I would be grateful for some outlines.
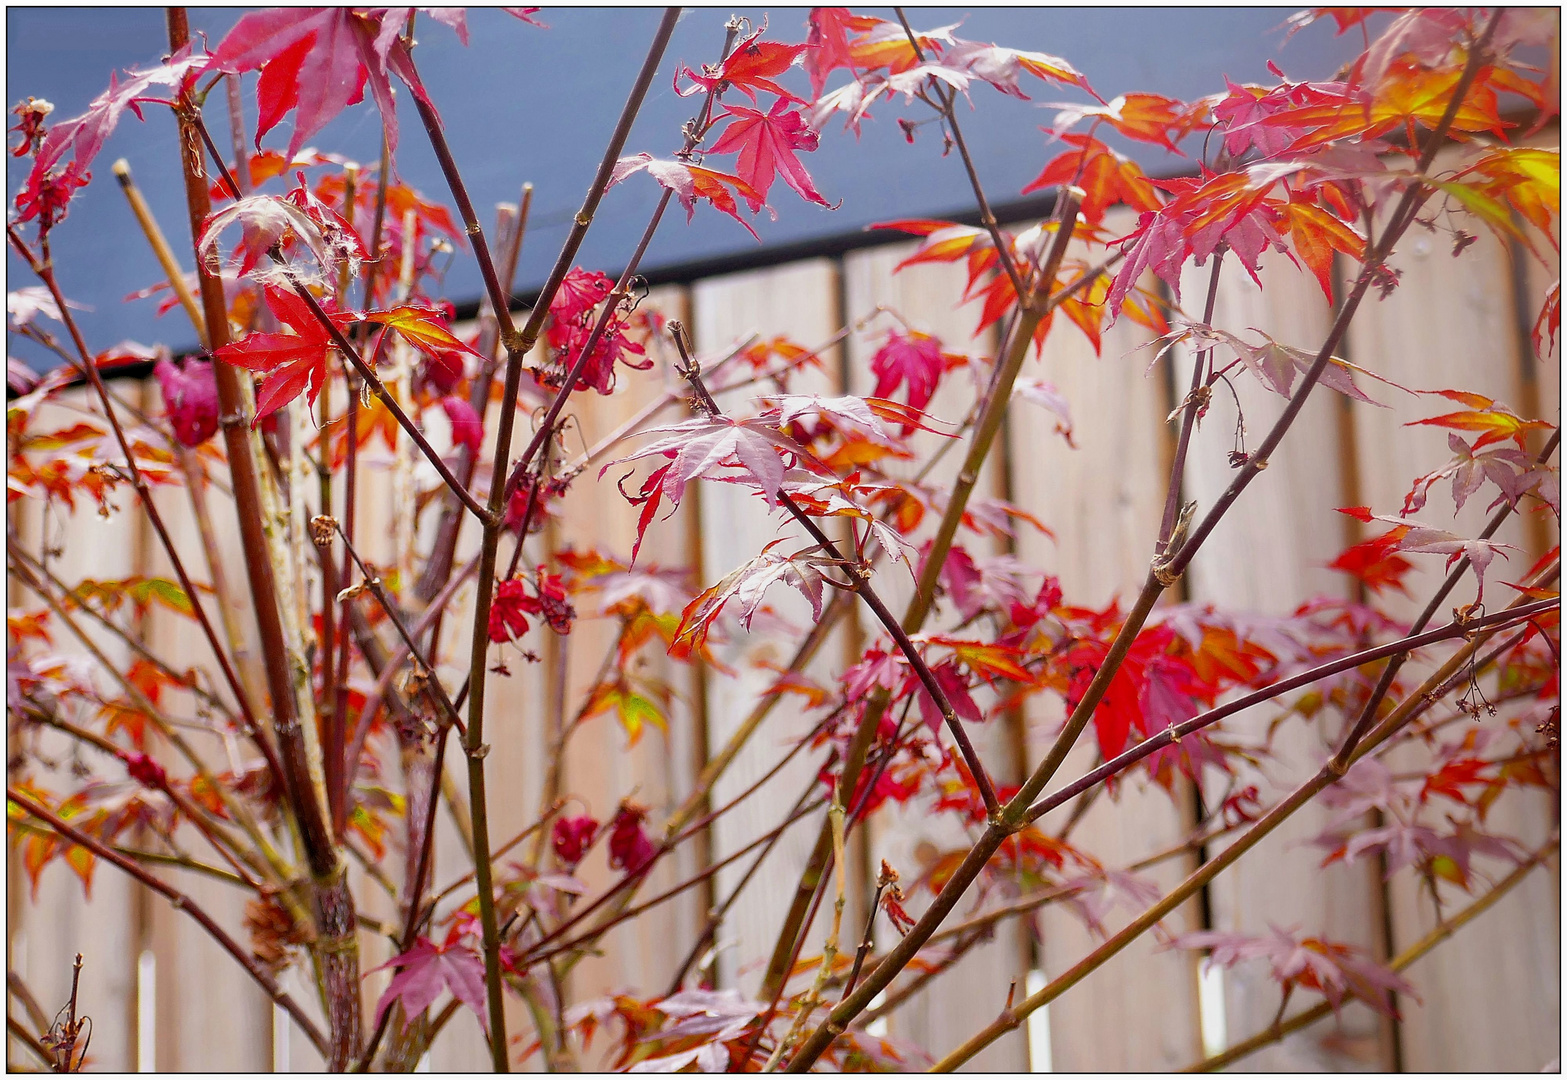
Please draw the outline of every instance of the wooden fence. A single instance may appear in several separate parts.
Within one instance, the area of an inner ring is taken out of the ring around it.
[[[240,970],[182,914],[100,865],[88,900],[68,867],[52,863],[33,896],[13,848],[8,861],[9,962],[50,1009],[65,999],[73,953],[85,954],[82,1005],[93,1018],[92,1063],[99,1069],[306,1070],[321,1064]],[[1016,555],[1059,576],[1068,599],[1091,606],[1134,594],[1145,574],[1170,466],[1172,387],[1185,382],[1190,356],[1145,376],[1147,332],[1123,318],[1106,336],[1101,357],[1063,319],[1022,378],[1050,380],[1071,403],[1075,450],[1055,430],[1055,417],[1019,401],[977,494],[1010,499],[1047,524],[1054,536],[1020,530]],[[1395,1025],[1355,1004],[1246,1060],[1244,1067],[1271,1070],[1538,1070],[1556,1057],[1559,1038],[1559,877],[1553,863],[1407,972],[1420,994]],[[1201,552],[1181,585],[1187,599],[1278,616],[1314,594],[1354,598],[1353,583],[1324,565],[1361,533],[1335,506],[1397,507],[1412,477],[1446,456],[1443,432],[1401,425],[1430,413],[1425,400],[1377,385],[1382,410],[1318,390],[1277,456]],[[1519,313],[1536,311],[1548,285],[1542,270],[1486,236],[1459,260],[1440,237],[1416,233],[1406,244],[1401,288],[1360,311],[1347,346],[1349,358],[1410,387],[1474,389],[1556,422],[1559,364],[1534,359]],[[713,355],[752,333],[818,344],[846,323],[873,316],[866,332],[824,353],[825,366],[796,380],[794,392],[869,393],[868,359],[894,310],[960,352],[993,349],[991,335],[972,336],[978,311],[954,306],[963,271],[942,265],[890,271],[914,246],[900,243],[660,289],[646,302],[691,326],[698,350]],[[1278,996],[1260,967],[1202,977],[1194,953],[1162,950],[1148,937],[972,1062],[974,1069],[1169,1070],[1270,1024]],[[1309,807],[1169,920],[1170,929],[1299,927],[1391,956],[1430,930],[1432,911],[1405,874],[1385,883],[1369,862],[1326,867],[1302,845],[1323,828],[1324,812]],[[737,678],[666,669],[677,690],[668,734],[650,730],[629,753],[611,717],[595,719],[566,754],[564,786],[605,817],[628,791],[653,808],[655,824],[678,804],[707,753],[728,737],[772,674],[750,662],[790,647],[758,636],[721,647]],[[491,836],[510,837],[538,815],[552,733],[539,721],[552,697],[590,686],[613,627],[585,619],[567,640],[546,635],[541,661],[492,677]],[[1013,922],[890,1018],[886,1032],[940,1055],[999,1014],[1014,980],[1020,995],[1071,964],[1095,944],[1074,916],[1047,909],[1034,936]],[[787,834],[760,875],[744,859],[717,875],[713,896],[745,888],[716,935],[718,981],[753,992],[816,826],[813,817]],[[653,526],[642,562],[695,567],[710,584],[778,534],[780,520],[732,485],[703,483],[692,513]],[[138,512],[45,517],[25,500],[12,508],[10,524],[26,545],[62,548],[52,565],[65,581],[168,571]],[[571,975],[574,1000],[624,989],[656,994],[690,947],[708,899],[695,890],[615,933]],[[1221,279],[1214,324],[1315,348],[1333,314],[1311,277],[1270,256],[1263,293],[1233,266]],[[1195,799],[1127,782],[1117,800],[1098,799],[1072,837],[1111,866],[1123,866],[1182,838],[1193,823]],[[915,807],[880,812],[851,854],[856,906],[882,857],[915,878],[932,851],[959,845],[962,830]],[[691,845],[655,874],[646,895],[741,847],[771,826],[817,767],[803,754],[757,797],[718,821],[705,856]],[[591,469],[577,481],[547,542],[629,552],[635,512]],[[1041,703],[975,734],[987,763],[1003,779],[1023,776],[1048,744],[1060,706]],[[1236,404],[1221,393],[1196,438],[1183,479],[1185,496],[1207,506],[1228,478]],[[673,385],[665,370],[623,374],[620,394],[573,401],[584,445],[590,446]],[[756,781],[809,722],[786,700],[741,754],[713,795],[721,803]],[[392,561],[388,490],[396,471],[371,457],[358,512],[370,559]],[[432,1070],[484,1069],[489,1061],[476,1021],[464,1009],[429,1053]],[[1256,775],[1265,797],[1326,755],[1317,733],[1301,723],[1282,732],[1279,763]],[[181,666],[209,660],[190,624],[152,610],[137,628],[146,643]],[[243,900],[225,883],[177,869],[160,871],[242,939]],[[1512,796],[1503,828],[1540,842],[1558,823],[1553,801]],[[1236,387],[1249,431],[1259,438],[1283,403],[1245,378]],[[875,629],[847,619],[811,669],[825,677]],[[201,550],[183,490],[158,495],[184,552]],[[1531,556],[1508,564],[1514,573],[1555,540],[1539,517],[1503,530]],[[1422,556],[1396,613],[1412,616],[1439,578],[1437,560]],[[459,829],[442,814],[435,882],[461,874]],[[929,408],[934,416],[959,419],[975,389],[954,377]],[[396,916],[386,896],[356,868],[356,888],[371,918]],[[1228,720],[1227,730],[1261,739],[1273,713],[1264,707]],[[236,552],[231,505],[212,493],[221,550]],[[1167,889],[1196,864],[1165,861],[1148,876]],[[363,932],[366,970],[389,957],[386,939]],[[882,576],[895,609],[911,587],[896,571]],[[445,676],[458,676],[456,630],[447,631]],[[781,597],[778,613],[804,626],[808,610]],[[1202,297],[1207,271],[1194,269],[1182,295]],[[1459,515],[1457,529],[1478,529],[1480,499]],[[364,998],[372,1008],[389,975],[368,976]],[[526,1014],[512,1001],[511,1032],[532,1032]],[[123,643],[96,638],[113,662],[128,656]],[[222,761],[233,749],[212,737],[201,746]],[[1087,739],[1066,767],[1092,765]],[[154,406],[156,388],[119,385]],[[317,1008],[302,980],[290,976],[295,996]],[[1135,913],[1119,909],[1107,918],[1112,931]],[[957,454],[936,474],[950,480]],[[27,1063],[13,1041],[8,1061]]]

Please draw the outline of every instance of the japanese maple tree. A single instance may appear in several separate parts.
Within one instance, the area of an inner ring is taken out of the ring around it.
[[[876,1020],[940,976],[996,924],[1060,904],[1095,935],[1089,952],[936,1062],[959,1066],[1146,933],[1219,967],[1258,963],[1279,986],[1278,1017],[1256,1046],[1356,999],[1391,1017],[1419,998],[1410,955],[1373,956],[1310,925],[1170,933],[1163,920],[1308,803],[1326,808],[1331,824],[1299,860],[1377,864],[1420,881],[1445,928],[1468,921],[1553,853],[1495,827],[1497,802],[1559,789],[1559,546],[1536,558],[1495,536],[1513,514],[1559,526],[1558,422],[1458,386],[1402,386],[1340,355],[1357,312],[1400,288],[1400,244],[1415,232],[1446,233],[1459,260],[1482,227],[1554,271],[1559,262],[1559,150],[1541,145],[1560,87],[1524,58],[1557,42],[1551,13],[1527,9],[1315,10],[1294,18],[1365,36],[1359,59],[1325,81],[1215,82],[1195,101],[1130,91],[1107,101],[1067,59],[838,8],[813,8],[803,26],[727,21],[713,62],[694,66],[665,56],[679,9],[666,12],[543,289],[525,310],[511,296],[527,203],[486,229],[469,195],[418,60],[469,39],[460,9],[287,9],[250,13],[210,44],[174,8],[166,58],[122,75],[74,119],[31,97],[14,107],[13,153],[31,166],[8,216],[8,243],[31,277],[7,296],[12,328],[63,362],[42,376],[12,365],[8,406],[8,829],[29,883],[60,859],[89,887],[107,862],[192,917],[278,1004],[331,1069],[412,1069],[461,1008],[475,1013],[497,1072],[539,1055],[552,1069],[889,1070],[931,1063],[925,1049],[873,1034]],[[783,336],[698,351],[685,326],[644,304],[640,277],[668,207],[723,214],[765,240],[770,202],[840,205],[810,174],[829,124],[859,130],[893,111],[909,140],[939,138],[972,187],[980,224],[905,217],[876,227],[919,238],[898,268],[951,262],[996,349],[980,356],[923,329],[917,312],[884,311],[821,342]],[[1023,369],[1053,335],[1081,334],[1098,354],[1123,317],[1154,339],[1131,365],[1191,360],[1190,385],[1170,416],[1174,457],[1143,587],[1100,608],[990,541],[1050,523],[976,489],[1011,409],[1046,409],[1070,445],[1071,401]],[[1178,582],[1291,433],[1309,396],[1331,392],[1371,408],[1383,393],[1422,396],[1452,455],[1397,481],[1404,503],[1339,508],[1368,531],[1331,561],[1360,599],[1309,597],[1278,618],[1181,600]],[[187,354],[87,342],[67,297],[90,268],[55,263],[51,242],[106,147],[155,123],[177,123],[190,243],[178,254],[116,166],[196,347]],[[567,975],[606,938],[740,859],[791,901],[755,983],[719,986],[711,951],[735,894],[714,898],[681,966],[607,998],[573,999]],[[561,780],[568,744],[590,724],[621,727],[625,746],[668,738],[681,694],[660,658],[736,687],[701,770],[667,805],[629,788],[596,808]],[[1178,854],[1203,856],[1170,890],[1087,849],[1060,808],[1119,798],[1128,785],[1151,786],[1206,808]],[[1048,220],[1015,231],[999,224],[957,106],[1055,95],[1034,190],[1053,197]],[[713,580],[655,561],[649,535],[722,483],[780,535]],[[51,541],[18,531],[21,512],[68,516],[78,508],[147,521],[167,574],[71,579]],[[1249,326],[1214,325],[1219,275],[1244,274],[1267,291],[1278,273],[1303,274],[1335,307],[1325,340],[1286,343]],[[1230,481],[1208,505],[1183,499],[1183,471],[1214,397],[1247,378],[1285,404],[1263,435],[1229,454]],[[915,868],[875,858],[861,925],[846,925],[850,844],[879,809],[902,804],[951,821],[968,840]],[[497,686],[570,646],[584,620],[607,628],[604,660],[578,699],[495,725]],[[492,835],[493,745],[523,736],[549,754],[544,804],[516,837]],[[644,183],[659,201],[614,278],[577,259],[602,200]],[[1042,758],[1012,784],[976,749],[976,733],[1033,700],[1059,706]],[[745,852],[715,861],[699,839],[793,758],[810,763],[805,790],[763,799],[773,827]],[[631,507],[637,531],[627,550],[557,544],[569,496],[584,489]],[[718,806],[715,786],[775,708],[806,717],[774,772]],[[1248,708],[1312,730],[1328,752],[1304,773],[1224,723]],[[369,168],[306,145],[344,110],[378,111],[383,153]],[[399,179],[397,97],[410,99],[449,190],[422,194]],[[165,878],[169,865],[222,877],[247,898],[243,941]],[[797,378],[850,336],[864,345],[866,396],[800,392]],[[661,147],[627,145],[646,93],[665,77],[693,114]],[[481,317],[464,326],[441,291],[445,258],[474,259],[485,287]],[[64,1025],[12,1024],[50,1067],[80,1065],[75,1000]],[[434,876],[441,804],[459,820],[469,871],[448,884]],[[150,609],[179,619],[200,660],[161,655],[140,629]],[[631,419],[587,447],[573,410],[617,394]],[[392,558],[374,563],[362,493],[386,478]],[[1558,362],[1559,280],[1530,321],[1538,362]],[[548,29],[530,9],[512,9],[518,54],[549,64]],[[817,838],[802,867],[770,858],[779,836],[801,821]],[[222,148],[212,134],[219,90],[249,125]],[[722,659],[771,636],[760,684]],[[854,654],[823,666],[820,644],[853,614]],[[128,394],[115,367],[150,361],[157,392]],[[1447,495],[1490,514],[1475,534],[1444,517]],[[221,496],[239,529],[225,547],[208,506]],[[1406,579],[1422,563],[1447,573],[1429,596]],[[1145,172],[1128,141],[1167,153],[1168,169]],[[1057,776],[1080,741],[1095,761],[1080,777]],[[791,590],[811,612],[804,629],[779,613]],[[1207,298],[1180,295],[1190,266],[1207,273]],[[931,416],[937,393],[958,390],[962,414]],[[507,997],[523,1001],[533,1029],[508,1028]],[[371,928],[357,883],[386,892]],[[1288,781],[1275,792],[1250,783],[1260,762]],[[653,890],[653,873],[692,861],[670,889]],[[1384,604],[1397,594],[1425,605],[1412,621]],[[961,461],[950,483],[930,467],[946,454]]]

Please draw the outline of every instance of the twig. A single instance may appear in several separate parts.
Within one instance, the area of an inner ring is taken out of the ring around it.
[[[183,273],[161,229],[132,177],[129,163],[123,158],[113,163],[113,171],[137,220],[150,244],[178,301],[190,320],[199,338],[206,344],[207,333],[204,319],[195,299],[184,279]]]

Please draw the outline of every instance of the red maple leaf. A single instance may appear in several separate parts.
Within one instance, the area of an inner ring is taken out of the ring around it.
[[[564,817],[557,819],[552,828],[551,840],[553,850],[569,872],[581,861],[598,832],[600,823],[590,815],[582,815],[575,817]]]
[[[948,364],[938,339],[922,332],[893,330],[889,333],[887,341],[871,358],[871,370],[878,377],[872,396],[886,398],[901,384],[907,384],[909,407],[922,411],[930,401]],[[907,436],[914,428],[906,424],[902,433]]]
[[[1375,594],[1387,588],[1394,588],[1409,595],[1401,579],[1413,568],[1413,564],[1397,552],[1397,538],[1391,530],[1381,536],[1363,541],[1348,548],[1329,564],[1330,568],[1345,572],[1363,583]]]
[[[1308,198],[1291,191],[1288,202],[1275,204],[1288,228],[1295,252],[1317,278],[1329,302],[1333,300],[1331,284],[1333,255],[1338,250],[1358,260],[1364,256],[1367,241],[1354,228]]]
[[[265,292],[267,306],[278,320],[293,330],[293,334],[257,332],[217,350],[215,356],[224,362],[266,375],[259,393],[253,426],[304,392],[312,407],[325,381],[327,351],[333,346],[331,337],[306,304],[297,295],[268,285]],[[329,316],[341,331],[353,323],[355,317],[347,312]]]
[[[295,112],[295,129],[287,152],[290,157],[347,106],[361,102],[367,81],[380,110],[389,148],[394,154],[398,143],[398,124],[389,73],[396,73],[420,100],[429,103],[400,34],[406,13],[397,9],[361,11],[342,8],[285,8],[247,14],[236,23],[203,69],[236,73],[261,70],[257,93],[260,114],[255,144],[290,111]]]
[[[763,42],[759,40],[768,28],[764,25],[742,41],[717,68],[707,67],[701,74],[687,67],[682,72],[693,84],[682,91],[677,87],[676,93],[684,97],[701,91],[712,90],[724,82],[738,89],[754,102],[756,90],[763,90],[803,105],[805,101],[771,80],[789,69],[808,48],[808,44],[788,45],[776,42]]]
[[[525,581],[520,578],[512,578],[501,582],[497,585],[489,613],[488,634],[491,641],[498,643],[517,638],[526,633],[529,627],[526,614],[539,614],[541,607],[539,600],[527,594]]]
[[[762,606],[763,597],[773,584],[782,583],[797,589],[812,605],[814,619],[821,619],[824,583],[823,568],[832,566],[834,561],[806,549],[787,555],[773,551],[786,538],[781,538],[769,544],[761,553],[744,563],[718,582],[692,599],[682,613],[679,627],[668,651],[671,656],[682,659],[704,648],[713,623],[731,598],[742,608],[738,621],[747,629]]]
[[[1064,184],[1076,185],[1085,191],[1080,210],[1088,222],[1096,224],[1102,220],[1105,209],[1120,202],[1141,211],[1157,211],[1161,204],[1154,187],[1137,164],[1089,135],[1064,134],[1061,140],[1079,149],[1062,154],[1051,161],[1033,181],[1022,190],[1023,195],[1047,187]]]
[[[399,969],[378,1002],[376,1017],[377,1024],[394,1002],[401,1002],[406,1024],[424,1012],[439,996],[443,990],[450,990],[455,998],[472,1009],[487,1032],[488,1028],[483,962],[476,952],[459,944],[452,937],[440,947],[421,935],[410,949],[371,971],[392,967]]]
[[[1124,749],[1134,725],[1147,738],[1197,714],[1195,701],[1210,695],[1198,681],[1189,661],[1168,652],[1175,635],[1169,627],[1162,625],[1140,632],[1112,680],[1093,716],[1102,755],[1108,761]],[[1076,646],[1066,657],[1075,669],[1068,698],[1069,707],[1075,708],[1103,660],[1108,648],[1103,642],[1089,641]]]
[[[1158,144],[1175,153],[1180,153],[1171,136],[1178,140],[1187,133],[1205,110],[1201,105],[1193,106],[1156,94],[1139,92],[1122,95],[1105,104],[1089,106],[1072,104],[1058,111],[1053,133],[1059,135],[1085,118],[1106,122],[1122,135],[1135,140]]]
[[[871,29],[879,20],[870,17],[852,15],[847,8],[817,8],[811,9],[808,18],[808,34],[804,65],[811,81],[813,96],[820,97],[830,73],[839,68],[853,69],[855,65],[848,38],[851,32],[856,33]]]
[[[1549,429],[1552,425],[1542,420],[1526,420],[1520,417],[1507,405],[1479,394],[1464,391],[1441,390],[1427,392],[1469,406],[1467,410],[1440,415],[1411,422],[1405,426],[1427,425],[1481,433],[1471,449],[1477,451],[1485,446],[1510,439],[1522,450],[1525,445],[1525,435],[1531,430]]]
[[[735,172],[765,199],[776,172],[781,173],[786,184],[808,201],[825,206],[831,205],[817,191],[809,174],[795,155],[797,151],[811,152],[817,149],[820,133],[808,126],[800,110],[789,111],[790,101],[780,97],[767,113],[736,106],[728,107],[725,115],[734,118],[712,146],[710,152],[722,154],[740,151]]]
[[[983,714],[969,693],[967,679],[960,673],[956,664],[949,661],[933,668],[931,673],[959,719],[973,723],[983,722]],[[922,719],[933,734],[939,734],[945,721],[935,701],[923,685],[916,682],[917,687],[916,697]]]

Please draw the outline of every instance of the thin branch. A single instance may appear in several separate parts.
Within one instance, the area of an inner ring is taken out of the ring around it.
[[[49,1019],[38,1003],[36,998],[19,974],[13,969],[7,968],[7,987],[10,995],[17,997],[29,1015],[30,1020],[41,1031],[48,1031]]]

